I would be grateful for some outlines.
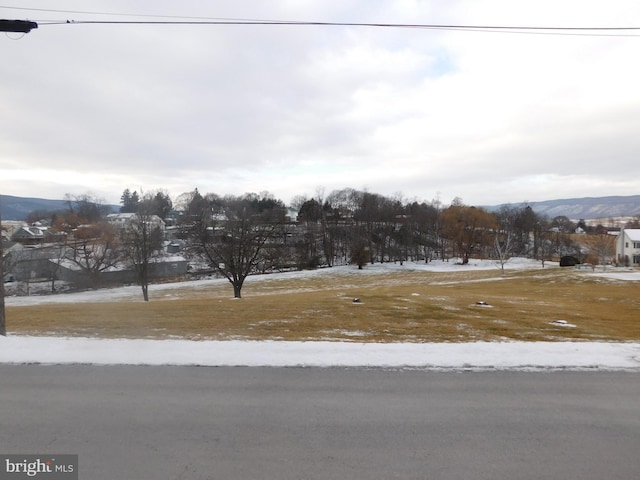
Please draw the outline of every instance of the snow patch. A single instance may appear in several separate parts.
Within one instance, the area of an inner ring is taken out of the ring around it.
[[[574,324],[572,324],[568,322],[565,320],[556,320],[548,323],[552,324],[550,325],[565,327],[570,328],[574,328],[577,326]]]
[[[572,342],[487,342],[465,343],[365,343],[317,341],[305,342],[273,341],[199,341],[175,340],[107,339],[53,337],[8,336],[0,338],[0,364],[83,364],[106,365],[162,365],[312,367],[357,367],[410,368],[444,370],[470,369],[475,370],[627,370],[640,372],[640,343]]]
[[[417,271],[432,272],[453,272],[487,270],[496,270],[494,262],[490,260],[475,260],[466,265],[458,265],[454,258],[449,262],[437,260],[428,263],[416,262],[406,262],[402,265],[391,263],[368,265],[362,270],[350,265],[318,269],[248,276],[246,283],[275,281],[285,279],[312,278],[328,276],[357,277],[395,272],[413,272]],[[13,296],[7,296],[5,300],[6,306],[23,306],[68,303],[91,303],[110,302],[124,300],[139,300],[141,296],[139,285],[53,295]],[[199,289],[206,288],[214,284],[228,284],[228,280],[221,278],[208,278],[210,279],[161,284],[153,284],[149,286],[149,292],[160,296],[172,294],[172,291],[179,289]],[[505,269],[516,270],[540,269],[542,264],[538,261],[522,258],[513,258],[505,265]],[[464,281],[441,282],[441,284],[453,284],[464,283]],[[483,279],[472,281],[497,281],[503,278],[497,279]]]

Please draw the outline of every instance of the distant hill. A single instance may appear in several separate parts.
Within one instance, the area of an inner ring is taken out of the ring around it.
[[[592,197],[552,200],[528,203],[536,213],[546,216],[551,219],[557,216],[565,216],[573,220],[585,219],[583,220],[622,217],[632,217],[640,215],[640,195],[633,196],[620,196]],[[497,210],[500,206],[487,207],[491,210]]]
[[[68,203],[64,200],[55,200],[36,198],[29,198],[6,195],[0,195],[0,204],[2,216],[2,220],[16,220],[20,221],[25,220],[28,214],[35,210],[39,210],[54,211],[68,208]],[[114,205],[112,207],[116,212],[120,207]]]
[[[559,216],[566,216],[573,220],[580,220],[599,219],[617,217],[629,217],[640,216],[640,195],[624,196],[593,197],[552,200],[537,202],[528,202],[536,213],[552,218]],[[51,211],[68,208],[67,202],[63,200],[54,200],[35,198],[18,197],[6,195],[0,195],[2,219],[7,220],[24,220],[29,213],[35,210],[47,210]],[[492,211],[499,209],[502,205],[484,207]],[[119,205],[110,205],[115,212],[119,210]],[[508,205],[521,205],[513,203]]]

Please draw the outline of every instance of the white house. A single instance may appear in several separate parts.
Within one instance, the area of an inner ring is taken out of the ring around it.
[[[616,240],[616,257],[619,264],[631,266],[640,266],[640,229],[628,229],[622,228]]]
[[[138,215],[135,213],[115,213],[107,215],[106,220],[111,224],[120,229],[125,229],[127,228],[138,220]],[[149,215],[149,221],[152,227],[153,228],[158,227],[163,233],[165,230],[165,223],[159,216],[155,215]]]

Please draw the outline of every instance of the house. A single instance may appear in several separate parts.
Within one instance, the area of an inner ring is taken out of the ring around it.
[[[640,266],[640,229],[628,229],[622,228],[616,240],[616,257],[619,265],[632,266]]]
[[[137,220],[138,222],[138,214],[134,213],[113,213],[106,216],[107,222],[113,225],[117,228],[121,230],[127,229],[129,226],[134,225]],[[165,222],[157,215],[149,215],[149,222],[153,230],[157,227],[163,232],[165,231]]]
[[[46,228],[35,226],[22,226],[13,233],[12,238],[11,236],[12,241],[26,245],[34,245],[43,243],[45,239]]]
[[[36,279],[50,279],[54,273],[51,267],[51,261],[61,257],[63,251],[63,247],[55,244],[31,245],[27,245],[19,243],[15,243],[5,250],[5,273],[11,273],[16,281],[28,281]]]
[[[150,279],[176,279],[186,274],[188,267],[188,261],[183,257],[176,255],[150,259],[148,273]],[[55,262],[56,274],[57,278],[64,281],[81,285],[85,285],[90,284],[89,274],[76,263],[68,259],[50,261]],[[114,284],[132,283],[136,281],[136,275],[131,266],[123,263],[111,267],[99,273],[97,277],[98,283],[103,285]]]

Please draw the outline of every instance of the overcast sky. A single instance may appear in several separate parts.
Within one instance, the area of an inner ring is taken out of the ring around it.
[[[288,203],[295,195],[313,196],[346,187],[428,201],[437,197],[446,204],[457,196],[470,205],[640,193],[640,30],[601,36],[333,26],[44,25],[49,20],[164,20],[159,18],[42,11],[36,9],[213,18],[511,26],[640,27],[640,3],[636,0],[593,1],[589,0],[310,0],[144,1],[0,0],[0,19],[35,19],[41,26],[27,35],[0,33],[0,194],[60,199],[69,194],[91,193],[111,203],[118,203],[123,189],[143,191],[162,189],[174,196],[194,189],[221,194],[268,191]]]

